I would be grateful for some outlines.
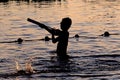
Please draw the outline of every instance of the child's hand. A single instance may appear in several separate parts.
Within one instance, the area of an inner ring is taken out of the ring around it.
[[[56,43],[55,35],[53,33],[52,35],[52,42],[55,43]]]

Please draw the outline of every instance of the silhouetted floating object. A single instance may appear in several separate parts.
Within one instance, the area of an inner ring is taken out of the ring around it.
[[[18,44],[20,44],[24,41],[23,40],[22,38],[18,38],[17,40]]]
[[[45,36],[45,41],[49,41],[51,39],[47,36]]]
[[[73,37],[77,38],[81,37],[77,34]]]
[[[109,37],[110,35],[110,33],[106,31],[107,32],[104,32],[103,36],[105,37]]]
[[[47,35],[45,38],[39,39],[34,39],[24,40],[21,38],[16,39],[18,40],[10,41],[1,41],[0,43],[15,43],[22,44],[23,41],[26,41],[24,42],[29,41],[48,41],[52,38],[49,38]]]
[[[111,34],[107,31],[104,32],[104,33],[99,36],[108,37],[111,35],[113,34]]]

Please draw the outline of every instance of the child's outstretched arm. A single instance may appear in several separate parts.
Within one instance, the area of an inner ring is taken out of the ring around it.
[[[52,28],[41,23],[32,19],[29,18],[26,20],[35,24],[39,25],[39,27],[46,29],[49,33],[54,34],[55,34],[55,29]]]

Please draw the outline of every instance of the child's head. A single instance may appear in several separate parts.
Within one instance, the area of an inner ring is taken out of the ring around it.
[[[70,27],[72,23],[72,20],[68,17],[64,18],[63,18],[61,22],[61,28],[63,31],[67,31]]]

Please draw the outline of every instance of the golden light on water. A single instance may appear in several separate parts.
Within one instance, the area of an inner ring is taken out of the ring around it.
[[[51,36],[48,32],[43,29],[39,28],[39,26],[35,24],[31,23],[27,21],[27,18],[30,18],[45,24],[46,25],[58,29],[60,28],[60,24],[59,24],[62,18],[66,17],[70,17],[71,18],[73,22],[72,26],[69,31],[72,38],[69,39],[68,54],[69,55],[71,56],[70,60],[71,62],[66,63],[66,68],[70,69],[71,70],[67,72],[64,72],[63,65],[59,65],[59,61],[57,61],[56,57],[56,53],[55,53],[57,45],[52,43],[51,40],[45,44],[45,42],[41,40],[42,41],[25,41],[21,44],[13,43],[6,43],[4,44],[0,43],[0,54],[1,52],[0,60],[0,64],[5,64],[0,66],[1,73],[5,73],[10,70],[8,66],[14,63],[14,69],[11,70],[15,71],[14,70],[21,75],[20,73],[24,73],[22,75],[28,74],[32,74],[33,78],[42,79],[46,79],[46,75],[48,80],[51,79],[63,79],[63,78],[67,80],[71,78],[80,80],[87,79],[92,79],[90,80],[99,79],[105,79],[109,80],[109,79],[113,80],[113,76],[104,76],[104,74],[114,73],[114,70],[116,74],[120,72],[119,66],[120,68],[120,52],[120,30],[120,1],[118,0],[51,0],[46,2],[43,0],[43,2],[32,2],[28,3],[22,0],[22,2],[18,0],[18,2],[12,0],[11,2],[10,2],[6,5],[0,5],[0,37],[0,42],[5,41],[13,41],[19,39],[17,38],[22,38],[23,40],[41,39],[47,36],[51,37]],[[111,33],[116,33],[119,35],[110,35],[109,37],[99,36],[100,35],[104,33],[106,31],[107,31]],[[72,37],[76,34],[80,36],[78,40],[76,40]],[[95,77],[96,74],[99,75],[103,74],[103,76],[101,77]],[[120,75],[116,76],[115,74],[114,79],[118,79]],[[35,57],[34,60],[35,60],[33,65],[33,58],[29,57],[30,56]],[[84,75],[88,77],[86,78],[82,78],[81,75]],[[88,74],[93,75],[93,77],[89,77],[87,76]],[[20,77],[21,80],[26,80],[26,75],[24,79]],[[15,59],[13,63],[13,58],[17,59],[16,60]],[[54,58],[55,59],[51,60],[53,56]],[[41,74],[37,74],[37,72],[39,73]],[[35,77],[34,75],[33,73],[35,73]],[[15,79],[19,79],[19,77]],[[39,77],[42,76],[43,78]],[[9,79],[13,79],[13,76],[12,78]],[[28,75],[27,78],[28,80]]]

